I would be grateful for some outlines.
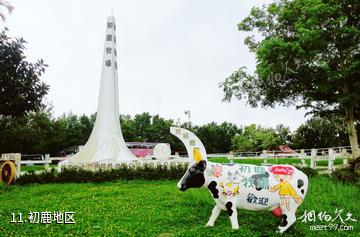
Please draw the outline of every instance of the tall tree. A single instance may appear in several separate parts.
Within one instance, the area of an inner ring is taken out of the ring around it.
[[[233,150],[238,151],[249,152],[260,151],[270,149],[276,149],[278,145],[283,145],[282,140],[277,134],[273,128],[266,128],[252,124],[253,125],[246,126],[242,129],[240,133],[236,134],[232,139],[232,146]]]
[[[2,7],[7,9],[10,14],[13,10],[13,6],[8,2],[3,0],[0,0],[0,8]],[[0,13],[0,19],[1,17],[2,21],[5,21],[6,17],[5,19],[5,13],[4,15],[1,11]]]
[[[280,125],[277,125],[275,131],[278,143],[278,145],[287,145],[291,143],[291,138],[292,140],[290,128],[282,124],[278,124]]]
[[[43,99],[50,87],[40,80],[40,76],[45,72],[46,65],[42,59],[34,63],[27,62],[24,53],[25,45],[26,41],[21,38],[12,39],[7,36],[3,30],[0,34],[0,111],[0,115],[9,116],[7,115],[20,116],[30,111],[38,111],[44,107]]]
[[[293,135],[292,142],[292,146],[298,148],[319,148],[341,146],[348,145],[349,142],[344,143],[344,138],[346,141],[346,126],[343,120],[342,120],[337,117],[331,119],[319,118],[312,118],[307,121],[303,124],[299,126]]]
[[[280,0],[260,8],[254,7],[251,12],[238,26],[241,31],[260,33],[261,39],[257,41],[254,35],[248,36],[245,41],[251,51],[255,53],[257,61],[255,74],[249,74],[244,66],[235,72],[220,85],[225,93],[224,100],[229,100],[233,97],[240,99],[246,96],[248,103],[252,106],[273,106],[277,104],[286,105],[293,105],[309,109],[314,113],[320,113],[341,112],[347,125],[349,139],[351,146],[353,157],[360,157],[360,152],[355,125],[356,116],[360,106],[360,2],[356,0]]]
[[[209,153],[226,153],[231,150],[232,142],[232,138],[241,131],[238,128],[235,124],[224,122],[218,125],[217,123],[213,122],[200,126],[194,126],[192,129],[193,131],[199,138],[203,143]]]

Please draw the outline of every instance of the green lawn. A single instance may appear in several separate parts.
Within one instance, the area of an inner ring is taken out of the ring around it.
[[[136,180],[101,183],[67,184],[49,184],[22,186],[0,186],[0,236],[164,236],[280,236],[275,233],[279,220],[271,216],[269,212],[255,212],[240,210],[238,215],[240,229],[236,231],[231,230],[230,222],[225,212],[222,213],[212,229],[204,227],[209,217],[214,204],[207,190],[203,189],[196,189],[180,192],[176,187],[176,181],[145,181]],[[325,177],[321,176],[310,179],[310,187],[308,195],[298,212],[298,218],[307,210],[322,211],[333,214],[336,208],[344,209],[344,211],[353,213],[358,222],[348,222],[347,225],[353,225],[354,230],[346,232],[334,231],[309,231],[310,224],[298,221],[295,225],[285,236],[359,236],[360,226],[360,220],[359,190],[353,186],[345,185]],[[26,219],[28,211],[74,211],[76,224],[71,225],[59,224],[10,224],[11,212],[22,213]],[[325,224],[326,222],[317,221],[316,224]]]
[[[36,165],[28,166],[22,165],[21,168],[21,172],[37,171],[41,170],[45,170],[45,166],[43,165]],[[50,164],[50,166],[49,164],[50,168],[54,168],[58,167],[58,165]]]

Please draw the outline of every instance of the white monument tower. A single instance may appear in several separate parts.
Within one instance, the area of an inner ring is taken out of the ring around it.
[[[76,154],[63,162],[65,164],[107,163],[117,163],[127,161],[133,161],[136,157],[127,147],[122,134],[119,118],[118,97],[117,57],[116,44],[116,33],[115,18],[112,16],[107,19],[106,37],[105,41],[102,68],[100,87],[96,121],[90,137],[84,147]]]

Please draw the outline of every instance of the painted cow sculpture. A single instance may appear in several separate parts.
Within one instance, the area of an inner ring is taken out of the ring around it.
[[[231,224],[233,229],[238,229],[237,209],[256,210],[254,211],[267,210],[272,211],[274,216],[281,217],[281,221],[277,231],[281,233],[287,230],[296,220],[295,212],[304,199],[306,195],[308,187],[308,178],[304,173],[292,166],[286,165],[259,166],[244,164],[224,164],[208,162],[202,158],[198,149],[194,148],[194,160],[189,166],[187,171],[177,185],[180,190],[184,191],[190,188],[194,188],[207,187],[211,194],[216,204],[212,211],[211,217],[205,226],[212,226],[222,210],[226,210],[230,218]]]

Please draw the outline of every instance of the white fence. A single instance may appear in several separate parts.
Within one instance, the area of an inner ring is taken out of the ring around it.
[[[263,159],[263,165],[269,165],[268,159],[273,158],[277,159],[286,158],[297,158],[301,160],[301,166],[307,166],[306,160],[310,160],[310,168],[316,169],[323,168],[318,166],[316,162],[325,160],[328,163],[327,168],[328,172],[332,173],[335,169],[334,163],[335,159],[343,159],[343,165],[346,165],[348,163],[348,159],[351,158],[351,155],[349,147],[337,147],[335,148],[306,149],[294,150],[294,153],[285,153],[281,151],[268,151],[264,150],[263,152],[241,152],[221,154],[209,154],[208,157],[213,158],[222,157],[226,157],[232,164],[236,160],[240,160],[249,158],[254,159]]]
[[[313,149],[299,149],[291,150],[294,152],[290,153],[284,153],[283,151],[279,150],[270,150],[259,152],[260,151],[254,152],[240,152],[242,151],[233,152],[233,156],[245,158],[247,157],[251,158],[258,157],[263,157],[264,152],[265,153],[269,155],[272,154],[275,158],[277,154],[279,158],[280,157],[299,157],[301,154],[306,153],[307,157],[308,156],[312,155],[310,154]],[[341,146],[337,147],[331,147],[335,153],[344,153],[344,151],[349,154],[347,155],[351,156],[351,147],[349,146]],[[328,155],[329,149],[331,148],[316,148],[318,156],[324,156]],[[218,153],[216,154],[211,154],[208,156],[213,157],[224,157],[229,155],[229,153]]]
[[[22,154],[21,157],[22,158],[18,165],[17,165],[18,170],[17,175],[18,176],[25,173],[26,172],[21,171],[21,166],[27,166],[40,165],[44,165],[45,170],[51,169],[50,168],[50,164],[52,164],[54,160],[55,161],[61,161],[66,159],[68,157],[50,157],[49,153],[44,155],[40,154],[33,154],[29,155],[25,154]],[[36,171],[36,173],[43,172],[42,170],[40,171]],[[29,157],[32,158],[37,158],[35,159],[28,159]],[[27,159],[22,159],[25,158]]]

